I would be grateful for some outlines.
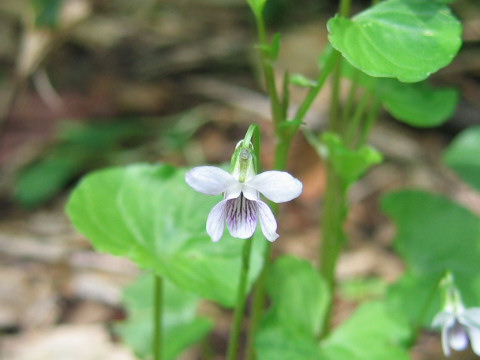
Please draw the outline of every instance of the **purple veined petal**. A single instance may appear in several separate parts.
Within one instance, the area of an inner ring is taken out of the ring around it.
[[[255,230],[257,221],[257,213],[258,209],[257,202],[246,199],[243,195],[242,195],[234,199],[227,200],[225,213],[226,217],[227,228],[232,236],[237,238],[244,239],[250,238],[253,234]]]
[[[273,242],[280,236],[276,233],[277,225],[274,215],[268,205],[263,202],[259,200],[257,202],[258,206],[259,218],[260,223],[262,232],[268,241]]]
[[[231,174],[219,168],[211,166],[201,166],[193,168],[185,174],[185,180],[187,184],[197,191],[209,195],[217,195],[223,193],[230,187],[238,182]]]
[[[271,201],[278,203],[289,201],[299,196],[302,191],[302,183],[287,172],[279,171],[266,171],[254,177],[246,182],[246,185],[253,187]]]
[[[212,241],[216,242],[222,237],[224,230],[226,212],[225,212],[227,200],[223,200],[213,207],[209,214],[207,218],[206,226],[206,230],[210,237]]]
[[[467,327],[467,330],[471,346],[474,353],[478,356],[480,356],[480,329],[475,327]]]
[[[468,345],[468,336],[464,326],[457,321],[455,323],[452,327],[449,327],[447,335],[448,341],[449,346],[455,350],[459,351],[460,350],[464,350]]]

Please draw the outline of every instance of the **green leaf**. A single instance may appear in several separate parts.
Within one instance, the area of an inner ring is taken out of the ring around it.
[[[406,82],[415,82],[425,79],[432,73],[449,64],[459,50],[461,43],[461,27],[459,22],[452,14],[448,7],[440,2],[427,0],[386,0],[358,14],[350,20],[337,16],[329,20],[328,25],[330,43],[353,65],[368,74],[375,77],[390,77]]]
[[[407,322],[397,314],[392,312],[383,302],[373,302],[364,304],[344,323],[329,336],[322,344],[322,348],[326,359],[333,360],[409,360],[408,351],[405,348],[405,344],[409,337],[410,333]]]
[[[18,175],[16,179],[14,196],[16,201],[25,207],[32,208],[40,205],[51,198],[71,180],[79,171],[83,165],[83,160],[67,156],[63,156],[53,155],[41,161],[31,165],[26,168]]]
[[[272,38],[272,39],[271,43],[267,45],[265,44],[259,45],[258,48],[264,52],[272,63],[276,61],[278,59],[280,48],[280,33],[275,33]]]
[[[330,132],[325,132],[322,136],[321,140],[326,150],[326,155],[330,160],[333,165],[336,172],[344,181],[346,186],[354,182],[359,178],[373,165],[380,163],[383,159],[381,153],[370,146],[366,145],[361,146],[357,149],[353,150],[346,147],[343,142],[337,134]]]
[[[380,79],[379,86],[379,95],[386,110],[397,119],[412,126],[421,127],[433,127],[441,125],[452,116],[458,102],[459,95],[456,89],[447,87],[439,88],[433,88],[426,82],[422,82],[413,84],[407,83],[402,83],[393,79]]]
[[[211,324],[207,319],[196,317],[196,309],[199,298],[195,295],[181,290],[165,280],[163,286],[164,301],[162,310],[163,314],[162,328],[163,334],[162,345],[162,360],[176,359],[180,353],[191,345],[203,339],[211,328]],[[123,291],[123,300],[128,316],[126,320],[116,325],[116,329],[124,343],[128,344],[140,358],[145,358],[152,352],[153,334],[154,294],[154,277],[150,275],[144,275]]]
[[[57,26],[59,18],[61,7],[64,1],[62,0],[31,0],[36,16],[35,22],[36,26],[53,28]]]
[[[314,359],[319,358],[320,351],[318,345],[317,337],[329,302],[329,293],[326,284],[309,262],[288,256],[284,256],[278,259],[270,270],[267,285],[267,290],[272,300],[272,306],[262,322],[256,339],[255,346],[259,359],[266,360],[283,360]]]
[[[313,87],[317,86],[317,82],[316,81],[306,77],[304,75],[300,74],[295,74],[290,77],[290,83],[297,86],[304,87]]]
[[[167,278],[181,288],[198,294],[227,306],[233,306],[239,277],[243,241],[230,237],[226,231],[219,243],[213,243],[205,232],[206,215],[221,198],[199,194],[185,184],[184,178],[185,170],[178,170],[166,165],[154,165],[140,164],[121,168],[113,168],[96,172],[83,179],[73,192],[67,204],[67,213],[75,228],[89,239],[97,250],[120,256],[127,256],[142,268],[151,269]],[[249,275],[249,284],[253,282],[261,269],[265,240],[257,230],[251,257],[251,271]]]
[[[263,9],[267,0],[247,0],[247,2],[255,16],[257,17],[261,17]]]
[[[432,303],[433,309],[425,308],[429,295],[435,292],[439,281],[446,271],[451,271],[462,296],[467,304],[474,305],[480,301],[480,237],[480,218],[461,206],[443,197],[419,191],[410,191],[395,192],[382,198],[381,204],[383,211],[396,223],[397,231],[394,241],[395,247],[407,265],[407,275],[394,287],[390,296],[405,312],[412,319],[416,319],[420,314],[425,313],[424,319],[420,319],[424,324],[429,322],[435,311],[439,311],[439,299]],[[416,301],[407,297],[418,293]]]
[[[465,181],[479,191],[480,191],[480,126],[475,126],[467,129],[460,133],[449,146],[443,154],[443,161],[449,166]]]
[[[450,118],[454,112],[458,102],[459,95],[456,89],[449,87],[434,88],[426,81],[415,83],[404,83],[395,79],[387,78],[376,78],[368,75],[356,68],[346,61],[342,61],[342,76],[352,79],[355,78],[358,83],[364,88],[370,91],[382,100],[382,106],[393,116],[400,121],[416,127],[434,127],[442,124]],[[330,50],[327,49],[320,59],[320,64],[325,63],[325,58],[328,54]]]

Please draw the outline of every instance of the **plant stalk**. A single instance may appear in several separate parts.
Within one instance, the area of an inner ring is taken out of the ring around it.
[[[238,346],[242,325],[244,311],[246,299],[246,291],[248,275],[250,263],[250,256],[252,244],[252,238],[248,238],[245,242],[242,255],[242,265],[237,293],[237,299],[234,314],[234,318],[229,340],[226,360],[235,360],[237,357]]]
[[[163,335],[162,323],[163,315],[163,281],[162,276],[154,275],[154,318],[153,351],[153,360],[162,360],[162,351],[163,343],[162,345]]]

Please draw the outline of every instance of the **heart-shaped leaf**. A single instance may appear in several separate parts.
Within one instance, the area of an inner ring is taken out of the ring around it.
[[[415,82],[425,79],[432,73],[449,64],[460,48],[461,42],[461,27],[459,22],[452,14],[447,6],[440,1],[420,0],[386,0],[354,16],[351,20],[337,16],[329,20],[327,25],[329,32],[329,39],[334,48],[341,52],[346,59],[353,65],[368,74],[375,77],[391,77],[406,82]]]
[[[465,181],[479,191],[480,191],[480,126],[475,126],[461,132],[444,152],[443,157],[444,162],[449,166]]]
[[[318,334],[329,300],[329,292],[327,286],[318,273],[309,262],[288,256],[284,256],[276,261],[270,270],[267,285],[267,290],[272,300],[272,307],[266,315],[261,324],[255,344],[255,348],[259,359],[266,360],[283,360],[316,359],[321,357],[317,339]]]
[[[451,271],[454,276],[456,283],[467,305],[474,306],[480,301],[480,234],[480,218],[461,206],[443,197],[419,191],[402,191],[390,194],[383,198],[381,203],[383,211],[396,222],[397,230],[395,241],[395,246],[407,265],[407,274],[394,287],[390,295],[391,300],[404,310],[406,315],[413,320],[429,323],[434,313],[440,310],[439,306],[440,302],[439,293],[433,297],[438,288],[438,283],[446,271]],[[430,303],[430,309],[426,307]],[[417,318],[423,316],[422,320]],[[416,294],[412,299],[412,294]]]
[[[150,269],[167,278],[181,288],[219,302],[226,306],[233,306],[239,277],[243,241],[231,237],[226,233],[218,243],[212,243],[205,231],[205,222],[210,209],[221,199],[199,194],[185,184],[184,178],[185,170],[178,170],[170,166],[142,164],[99,171],[87,176],[74,190],[67,204],[67,213],[75,228],[87,237],[98,251],[107,252],[115,255],[128,257],[142,268]],[[260,235],[255,237],[252,251],[249,284],[253,282],[261,268],[265,241]]]
[[[405,345],[410,335],[408,324],[399,314],[394,313],[382,302],[365,303],[344,323],[329,336],[322,344],[322,349],[326,359],[333,360],[408,360],[409,358]]]

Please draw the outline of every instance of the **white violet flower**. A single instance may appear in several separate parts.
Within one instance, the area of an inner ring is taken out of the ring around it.
[[[208,216],[206,224],[206,231],[214,242],[218,241],[223,234],[225,222],[230,233],[233,237],[244,239],[250,238],[255,231],[258,217],[263,235],[270,241],[274,241],[280,236],[276,233],[277,225],[274,215],[267,204],[260,200],[260,193],[270,200],[277,203],[289,201],[299,196],[303,190],[301,182],[288,173],[281,171],[267,171],[256,175],[254,170],[251,152],[246,149],[241,149],[232,174],[214,166],[204,166],[196,167],[187,172],[185,176],[186,183],[197,191],[209,195],[215,195],[224,194],[224,199],[214,206]]]
[[[480,307],[475,307],[466,309],[461,300],[460,294],[453,284],[453,276],[448,273],[444,280],[445,292],[445,304],[443,310],[434,317],[432,324],[433,327],[441,327],[441,334],[442,346],[445,356],[450,356],[452,349],[459,351],[466,349],[469,343],[476,355],[480,356]]]

